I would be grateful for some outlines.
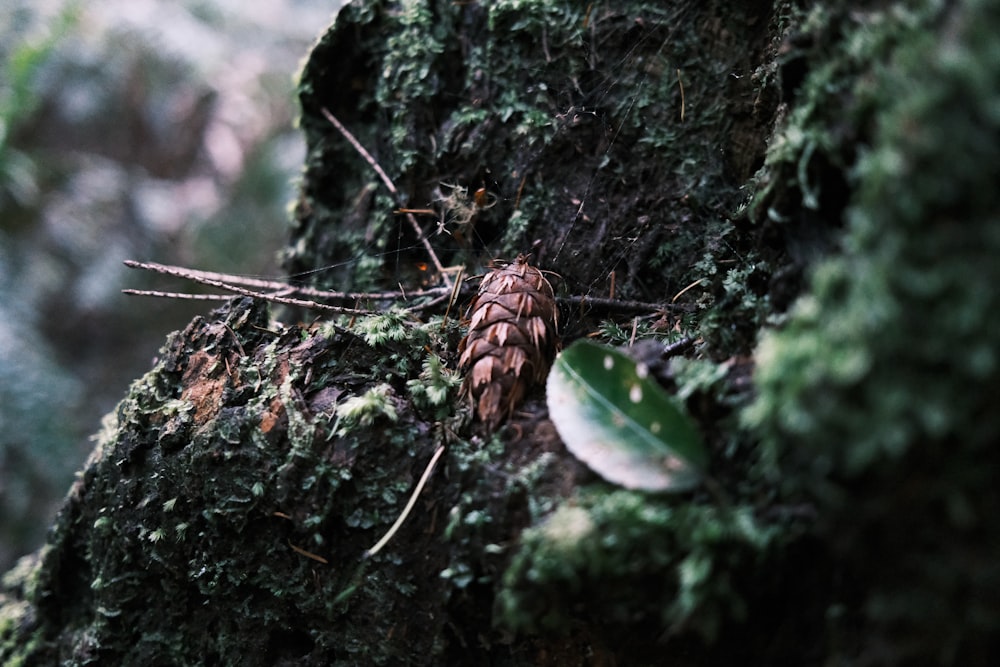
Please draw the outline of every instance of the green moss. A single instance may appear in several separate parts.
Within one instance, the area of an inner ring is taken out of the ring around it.
[[[753,118],[770,126],[768,141],[752,164],[753,172],[742,186],[742,201],[707,226],[702,256],[691,263],[690,281],[701,281],[688,295],[703,311],[698,330],[714,358],[745,354],[755,343],[760,328],[780,322],[801,289],[806,269],[836,248],[850,194],[858,184],[855,168],[859,149],[871,139],[874,110],[889,101],[877,78],[894,50],[935,26],[943,10],[941,2],[923,2],[910,5],[858,7],[837,3],[805,5],[781,4],[774,7],[771,18],[773,57],[758,63],[748,81],[753,86]],[[678,243],[661,245],[655,261],[671,265],[697,245],[697,240],[681,238]]]
[[[431,97],[440,92],[444,82],[439,81],[442,55],[446,52],[445,41],[451,38],[445,17],[439,16],[425,2],[406,0],[393,15],[394,27],[386,40],[381,75],[382,84],[375,89],[374,100],[392,116],[390,143],[394,148],[393,161],[394,170],[404,172],[412,168],[426,147],[419,139],[417,115]],[[438,11],[450,13],[447,8],[439,7]]]
[[[451,403],[457,399],[457,390],[462,381],[462,377],[456,372],[446,367],[441,357],[431,352],[425,359],[419,376],[407,382],[407,386],[414,404],[417,408],[436,408],[435,416],[439,419],[444,419],[451,411]]]
[[[779,62],[790,95],[788,112],[770,140],[764,165],[755,177],[757,185],[749,204],[751,220],[765,216],[776,222],[790,222],[815,210],[820,216],[839,215],[842,204],[843,181],[854,179],[849,172],[856,158],[856,145],[868,138],[872,111],[885,100],[885,91],[875,84],[875,77],[882,64],[899,45],[907,43],[938,20],[942,7],[941,2],[929,1],[906,7],[899,5],[855,11],[835,4],[807,6],[787,25],[796,27]]]
[[[428,260],[405,222],[390,212],[397,204],[367,190],[375,176],[321,114],[324,107],[333,111],[375,156],[399,187],[404,204],[435,208],[449,233],[429,237],[445,265],[466,263],[471,273],[488,257],[509,257],[532,249],[539,260],[565,277],[572,291],[602,291],[609,270],[617,267],[619,296],[666,300],[704,275],[692,267],[705,251],[705,240],[717,238],[717,212],[737,206],[744,173],[735,174],[720,146],[732,143],[730,117],[745,114],[743,97],[721,95],[720,82],[731,88],[746,85],[734,71],[747,66],[747,42],[761,39],[765,31],[751,8],[718,5],[657,8],[639,1],[605,7],[556,2],[497,2],[478,5],[447,3],[403,4],[387,12],[375,3],[344,7],[340,27],[322,37],[304,69],[300,89],[302,120],[309,146],[306,176],[286,264],[292,272],[322,270],[314,279],[338,285],[413,284],[413,267]],[[492,205],[481,210],[455,207],[452,193],[472,191],[484,187]],[[712,292],[708,281],[689,294],[693,301]],[[363,60],[346,80],[341,64]],[[335,92],[350,89],[350,104]]]
[[[858,192],[848,213],[843,250],[813,271],[810,293],[797,304],[785,328],[764,338],[758,352],[760,397],[746,413],[747,422],[763,435],[775,478],[792,496],[814,498],[826,520],[817,532],[843,560],[863,590],[838,618],[866,618],[866,647],[879,643],[893,660],[929,658],[943,664],[987,664],[1000,621],[1000,569],[986,556],[1000,544],[995,518],[1000,507],[991,477],[1000,425],[992,405],[1000,384],[995,352],[1000,346],[997,198],[1000,70],[995,37],[1000,17],[992,3],[965,2],[945,18],[947,30],[914,29],[870,85],[880,100],[873,145],[857,165]]]
[[[786,330],[762,342],[760,382],[768,394],[749,414],[797,437],[820,428],[827,434],[822,440],[844,442],[845,429],[850,431],[852,446],[835,448],[845,452],[856,449],[869,451],[858,459],[838,458],[833,467],[853,476],[877,461],[902,455],[908,443],[975,425],[964,416],[976,412],[956,390],[996,377],[990,334],[995,331],[991,257],[997,242],[987,184],[993,181],[991,143],[982,140],[991,119],[975,111],[994,104],[982,78],[990,71],[970,65],[968,51],[979,45],[952,42],[941,48],[940,62],[925,75],[922,87],[909,78],[919,67],[909,48],[901,51],[895,62],[907,75],[885,74],[881,81],[888,97],[901,96],[880,118],[880,141],[861,163],[858,173],[863,187],[851,212],[845,252],[816,268],[811,295],[800,302]],[[837,388],[852,391],[861,386],[870,400],[858,401],[856,418],[825,431],[846,405],[818,398]],[[958,97],[978,101],[972,111],[945,108],[946,101]],[[935,37],[926,33],[912,49],[930,48]],[[929,381],[911,383],[925,372]],[[913,377],[900,376],[896,370],[919,374]]]
[[[73,663],[94,659],[124,664],[153,660],[172,664],[235,663],[257,654],[261,664],[309,655],[323,656],[326,664],[398,664],[414,643],[412,632],[404,629],[398,643],[374,646],[366,639],[374,626],[379,637],[392,631],[392,607],[415,597],[414,609],[436,600],[437,577],[407,569],[397,555],[378,556],[379,575],[359,579],[360,557],[397,516],[414,481],[412,469],[424,463],[436,444],[387,385],[371,386],[380,352],[342,330],[289,328],[279,334],[270,333],[264,310],[242,303],[210,323],[198,320],[170,340],[154,370],[136,382],[103,432],[97,451],[59,518],[33,584],[18,578],[17,605],[4,605],[5,613],[26,607],[41,619],[32,644],[22,634],[30,626],[5,624],[3,638],[37,660],[52,662],[58,654]],[[57,601],[67,615],[82,613],[70,626],[52,625],[64,616],[50,616],[46,600]],[[339,413],[356,421],[349,433],[336,434],[332,420]],[[296,631],[288,632],[287,609],[302,615]],[[395,420],[374,418],[394,410],[400,404]],[[360,402],[366,406],[351,413],[350,405]]]
[[[616,627],[616,632],[635,633],[635,625],[641,619],[642,631],[670,632],[683,629],[697,631],[711,642],[724,622],[744,619],[748,609],[741,593],[740,572],[751,566],[773,541],[776,531],[761,526],[749,509],[723,509],[699,504],[673,504],[646,495],[623,491],[582,491],[573,503],[564,504],[541,524],[523,532],[520,547],[505,574],[497,603],[500,623],[519,631],[567,630],[579,623]]]
[[[361,334],[367,344],[374,346],[382,345],[390,341],[403,341],[410,335],[407,325],[407,315],[404,311],[397,309],[392,309],[387,312],[362,318],[355,324],[354,329]]]
[[[337,411],[338,419],[334,432],[339,436],[345,435],[356,426],[371,426],[375,419],[382,417],[394,422],[399,418],[392,400],[392,388],[387,384],[380,384],[368,390],[363,394],[349,398],[339,405]]]

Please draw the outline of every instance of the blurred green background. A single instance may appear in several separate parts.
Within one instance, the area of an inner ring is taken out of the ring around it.
[[[294,76],[310,44],[333,19],[342,0],[271,0],[262,4],[235,0],[106,0],[98,4],[60,0],[0,0],[0,572],[40,543],[61,500],[92,447],[90,437],[133,379],[146,371],[166,335],[211,308],[211,304],[123,296],[121,288],[193,289],[124,268],[123,259],[150,260],[218,271],[276,275],[276,254],[286,237],[287,210],[304,154],[303,140],[295,128]]]

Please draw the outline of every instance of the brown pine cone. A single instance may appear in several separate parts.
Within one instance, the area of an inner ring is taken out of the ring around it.
[[[544,381],[557,348],[557,309],[551,285],[538,269],[528,264],[528,256],[520,255],[511,264],[494,269],[484,277],[469,310],[469,331],[459,346],[459,369],[466,372],[462,391],[472,402],[479,419],[492,431],[520,404],[532,384]]]

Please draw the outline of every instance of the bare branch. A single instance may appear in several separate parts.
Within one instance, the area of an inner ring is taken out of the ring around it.
[[[449,294],[452,288],[442,287],[412,291],[405,293],[400,290],[376,292],[343,292],[323,290],[313,287],[296,285],[279,281],[261,279],[231,274],[204,271],[171,265],[131,260],[124,260],[126,266],[198,282],[204,279],[217,281],[232,285],[268,289],[280,294],[294,294],[324,299],[347,301],[366,300],[392,300],[410,297],[417,298],[425,296],[438,297],[443,294]]]
[[[196,294],[180,292],[170,292],[155,290],[122,289],[121,293],[130,295],[185,300],[202,300],[206,301],[213,300],[223,301],[232,299],[232,295],[218,294]]]
[[[669,357],[674,356],[692,346],[696,341],[694,338],[686,337],[675,342],[665,346],[662,353],[665,357]]]
[[[126,266],[184,279],[225,290],[232,293],[314,310],[353,315],[370,314],[377,311],[347,308],[289,296],[293,294],[317,299],[347,301],[389,301],[403,299],[408,301],[423,297],[429,297],[428,301],[410,306],[406,310],[414,313],[429,310],[443,303],[457,299],[462,291],[471,291],[472,287],[461,281],[449,287],[439,287],[409,292],[400,290],[376,292],[338,292],[231,274],[212,272],[156,263],[125,260]],[[563,305],[617,312],[691,312],[695,307],[689,304],[666,304],[583,296],[556,297],[556,301]],[[197,300],[223,300],[231,297],[224,295],[203,295],[151,290],[123,289],[123,293],[142,296]],[[254,291],[246,287],[256,287],[266,291]]]
[[[224,281],[205,277],[196,271],[192,273],[184,270],[176,271],[171,267],[160,266],[159,269],[168,269],[161,272],[185,278],[195,282],[234,293],[239,295],[262,299],[271,302],[296,306],[319,311],[352,315],[364,315],[373,314],[378,311],[363,310],[330,305],[312,301],[282,296],[281,293],[271,293],[259,292],[228,283]],[[126,260],[125,264],[133,268],[151,268],[130,260]]]

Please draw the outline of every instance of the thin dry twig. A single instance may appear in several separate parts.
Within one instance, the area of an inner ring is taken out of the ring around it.
[[[125,260],[124,264],[131,268],[138,268],[152,272],[196,281],[200,279],[213,280],[246,287],[254,287],[275,290],[291,290],[300,291],[293,286],[282,282],[216,272],[206,271],[152,262],[141,262],[134,260]]]
[[[265,293],[248,289],[220,280],[208,278],[198,275],[185,275],[169,272],[170,275],[177,275],[202,284],[234,293],[239,295],[262,299],[272,302],[301,307],[309,309],[340,314],[359,315],[374,314],[378,311],[363,310],[325,304],[314,301],[283,296],[279,293]],[[141,263],[126,259],[125,264],[131,268],[151,268]]]
[[[687,286],[680,291],[671,299],[671,303],[675,303],[680,297],[688,291],[702,283],[704,280],[704,278],[700,278]]]
[[[399,191],[384,170],[374,158],[343,124],[325,107],[320,110],[327,119],[368,163],[375,171],[392,194],[423,245],[446,286],[451,288],[451,282],[444,268],[430,243],[413,214],[406,210]]]
[[[214,301],[224,301],[232,299],[232,295],[224,294],[199,294],[180,292],[172,292],[156,290],[122,289],[121,292],[128,295],[185,300]]]
[[[237,275],[205,271],[151,262],[141,262],[133,260],[124,260],[126,266],[198,282],[205,280],[212,280],[244,287],[256,287],[269,290],[282,295],[293,294],[329,300],[351,301],[364,300],[393,300],[401,298],[417,298],[425,296],[437,297],[450,294],[452,288],[442,287],[412,291],[405,293],[401,291],[363,292],[339,292],[292,284],[279,281],[261,279]],[[142,291],[132,290],[127,293],[137,293]]]
[[[662,311],[673,311],[688,312],[694,310],[693,306],[686,304],[665,304],[628,300],[601,298],[586,296],[569,296],[565,297],[555,297],[558,303],[567,305],[621,312],[630,312],[643,311],[652,313]]]
[[[305,557],[316,561],[325,565],[330,562],[325,558],[295,545],[289,540],[287,540],[289,547],[296,553]]]
[[[375,545],[365,552],[364,557],[369,558],[378,553],[389,541],[395,534],[401,526],[411,511],[417,499],[430,477],[438,461],[445,449],[445,445],[440,445],[435,452],[428,464],[403,510],[389,530]]]
[[[685,92],[684,87],[681,76],[681,69],[677,68],[676,72],[680,95],[680,121],[683,122],[685,118]]]
[[[464,267],[461,267],[456,277],[456,281],[453,289],[449,296],[446,310],[441,322],[441,329],[444,330],[450,313],[453,306],[456,302],[463,286],[462,275],[464,271]]]

